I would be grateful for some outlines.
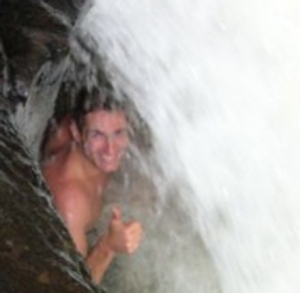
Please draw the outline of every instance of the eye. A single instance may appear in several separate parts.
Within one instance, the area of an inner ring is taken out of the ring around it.
[[[121,130],[117,130],[115,133],[116,136],[126,136],[127,134],[127,130],[125,129],[119,129]]]
[[[89,137],[94,138],[102,138],[104,136],[103,133],[97,130],[90,130],[88,134],[89,134]]]

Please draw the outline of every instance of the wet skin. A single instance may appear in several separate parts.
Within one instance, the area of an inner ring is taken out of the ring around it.
[[[86,232],[93,226],[100,213],[103,189],[105,188],[112,173],[118,170],[124,153],[127,148],[129,142],[127,129],[128,127],[125,115],[122,111],[110,111],[98,110],[89,113],[85,116],[82,129],[78,129],[77,125],[73,122],[70,123],[70,129],[73,139],[57,153],[53,159],[43,165],[43,172],[54,199],[54,203],[65,222],[68,229],[78,250],[86,260],[87,265],[90,269],[93,281],[97,283],[101,280],[103,275],[116,253],[133,253],[139,245],[142,229],[140,223],[133,221],[124,223],[122,220],[121,209],[113,208],[107,233],[100,238],[93,249],[88,253],[87,248]]]
[[[127,147],[128,143],[127,122],[124,113],[120,111],[106,112],[108,111],[96,111],[86,115],[81,137],[76,128],[74,134],[77,139],[83,146],[84,152],[87,158],[99,169],[106,173],[114,172],[118,169],[123,155]]]

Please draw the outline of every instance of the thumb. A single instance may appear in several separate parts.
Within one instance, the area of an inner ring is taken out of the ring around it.
[[[111,218],[112,220],[116,220],[120,221],[121,219],[122,214],[121,209],[117,207],[113,207],[112,209]]]

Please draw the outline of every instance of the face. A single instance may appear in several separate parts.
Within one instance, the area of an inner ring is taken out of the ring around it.
[[[85,155],[97,168],[107,173],[114,172],[119,168],[122,157],[128,145],[128,133],[126,117],[122,111],[118,110],[106,111],[108,110],[98,110],[87,114],[85,117],[81,137],[81,141]]]

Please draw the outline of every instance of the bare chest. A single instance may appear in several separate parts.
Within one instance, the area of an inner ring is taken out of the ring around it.
[[[101,186],[98,186],[94,187],[90,186],[87,188],[85,200],[87,208],[86,221],[86,231],[87,231],[94,227],[95,223],[99,219],[101,211],[102,201],[102,190]]]

